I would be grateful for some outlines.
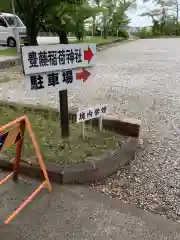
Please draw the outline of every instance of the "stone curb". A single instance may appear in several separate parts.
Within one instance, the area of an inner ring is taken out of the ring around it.
[[[0,69],[8,68],[13,67],[17,65],[20,65],[21,62],[19,57],[14,57],[11,59],[7,59],[3,61],[0,61]],[[126,40],[121,38],[119,39],[117,39],[111,42],[108,42],[97,44],[97,51],[101,51],[107,49],[109,45],[110,48],[111,46],[112,45],[116,43],[118,43]]]
[[[71,167],[62,169],[56,164],[46,163],[47,172],[49,177],[51,181],[61,184],[66,183],[71,183],[69,184],[76,183],[80,184],[89,183],[93,183],[111,175],[127,164],[134,159],[135,153],[138,146],[138,140],[134,138],[128,138],[128,140],[119,148],[105,155],[101,158],[97,158],[87,159],[87,162],[79,164],[72,165]],[[40,169],[38,165],[36,164],[21,163],[20,168],[20,173],[27,176],[35,178],[42,179],[42,174]],[[0,156],[0,168],[7,171],[13,171],[13,163],[9,161],[6,155],[2,154]]]
[[[11,59],[7,59],[3,61],[0,61],[0,69],[8,68],[13,67],[20,64],[20,58],[18,57],[14,57]]]
[[[137,138],[139,137],[141,121],[136,119],[126,118],[122,116],[121,119],[112,115],[108,115],[104,117],[103,122],[103,129],[113,131],[124,136],[128,136]],[[59,113],[58,109],[53,109],[49,107],[45,107],[40,105],[36,106],[28,104],[21,104],[14,102],[10,101],[8,102],[4,101],[0,101],[0,106],[4,106],[5,105],[10,107],[14,109],[19,108],[22,110],[22,114],[28,111],[40,112],[45,115],[48,115],[50,111],[52,116],[56,116],[60,114]],[[69,119],[71,123],[75,123],[76,121],[76,114],[77,110],[75,109],[70,109],[69,112]],[[93,119],[89,121],[86,121],[86,124],[91,124],[94,126],[98,126],[98,124],[99,124],[97,119]]]
[[[129,138],[121,147],[113,151],[112,151],[105,155],[101,158],[88,158],[88,162],[83,164],[79,164],[74,167],[63,169],[62,174],[62,183],[76,183],[80,184],[85,183],[93,183],[98,181],[111,175],[116,172],[122,167],[126,165],[131,162],[134,158],[136,149],[137,149],[138,143],[137,139],[131,138]]]

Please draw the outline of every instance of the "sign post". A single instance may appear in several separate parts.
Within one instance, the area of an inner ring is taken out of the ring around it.
[[[102,117],[100,117],[99,120],[99,130],[102,131]]]
[[[59,99],[60,113],[61,129],[61,135],[64,139],[65,138],[69,137],[69,120],[68,103],[68,94],[67,90],[68,89],[59,91]]]
[[[63,138],[69,137],[69,125],[68,102],[68,98],[67,89],[71,87],[75,87],[76,85],[80,85],[87,81],[87,80],[91,74],[91,68],[94,64],[94,56],[96,52],[96,44],[59,44],[61,45],[27,46],[23,46],[21,49],[23,68],[24,73],[26,76],[24,84],[27,91],[41,91],[46,90],[46,92],[51,92],[55,90],[59,91],[60,116],[61,126],[61,134]]]
[[[85,122],[82,122],[82,137],[84,140],[85,136]]]
[[[81,123],[83,124],[82,127],[82,135],[84,139],[85,132],[84,125],[85,121],[91,120],[95,118],[99,118],[99,128],[101,132],[102,130],[102,121],[104,114],[105,116],[108,110],[108,105],[106,104],[101,105],[97,106],[82,110],[79,110],[76,115],[77,123]]]

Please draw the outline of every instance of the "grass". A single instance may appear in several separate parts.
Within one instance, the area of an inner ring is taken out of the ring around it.
[[[82,42],[87,43],[95,43],[97,44],[110,43],[113,41],[117,40],[118,39],[123,39],[125,38],[114,37],[110,37],[110,36],[105,39],[103,38],[105,37],[94,37],[84,38],[84,41]],[[78,40],[74,42],[79,42]]]
[[[0,50],[0,56],[17,56],[17,52],[16,48],[7,48],[9,49]]]
[[[5,124],[26,113],[29,118],[38,141],[38,143],[46,161],[56,162],[60,165],[69,165],[73,163],[77,163],[85,161],[86,157],[94,156],[98,156],[103,154],[119,146],[122,142],[124,138],[117,134],[110,132],[105,131],[101,132],[97,129],[92,129],[92,125],[85,128],[85,139],[83,140],[81,135],[82,131],[82,124],[72,123],[70,128],[71,130],[71,137],[67,140],[63,140],[60,135],[60,125],[57,114],[52,114],[52,112],[43,112],[31,110],[24,109],[19,107],[12,107],[8,105],[0,104],[0,125]],[[24,142],[24,149],[22,159],[34,159],[35,156],[31,141],[26,132]],[[5,151],[11,159],[15,157],[15,145],[13,147]]]

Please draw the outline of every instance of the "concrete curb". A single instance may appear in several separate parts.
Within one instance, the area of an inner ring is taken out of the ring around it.
[[[73,167],[73,165],[71,168],[63,169],[62,174],[63,178],[62,179],[62,183],[76,183],[80,184],[85,183],[93,183],[98,181],[111,175],[117,171],[122,167],[126,165],[134,159],[136,148],[137,150],[138,143],[137,139],[129,138],[127,142],[126,142],[119,148],[115,150],[110,152],[106,155],[105,155],[101,158],[88,158],[87,163],[81,164],[79,164]]]
[[[141,120],[140,121],[136,119],[126,118],[122,116],[120,120],[117,116],[110,115],[107,115],[103,120],[103,128],[107,130],[113,131],[124,136],[129,136],[137,138],[139,137]],[[56,116],[60,114],[59,113],[58,109],[47,108],[43,106],[39,105],[37,106],[26,104],[21,104],[13,102],[0,101],[0,106],[8,106],[14,109],[20,108],[22,110],[22,114],[32,111],[37,112],[41,112],[41,114],[48,115],[50,112],[52,116]],[[76,121],[76,115],[77,109],[70,109],[69,112],[69,118],[71,123],[77,122]],[[99,124],[97,119],[92,119],[94,120],[88,121],[87,120],[86,124],[91,124],[94,126],[98,126],[98,124]]]
[[[121,147],[101,157],[97,157],[87,158],[85,163],[78,164],[72,165],[68,168],[67,167],[60,169],[59,165],[47,163],[46,165],[49,177],[53,181],[59,183],[82,183],[95,182],[112,174],[118,170],[132,160],[138,145],[138,138],[140,129],[140,125],[138,122],[127,120],[120,120],[112,116],[107,116],[103,121],[103,128],[109,130],[113,131],[122,135],[129,136],[129,138],[123,143]],[[40,112],[45,115],[51,114],[52,118],[54,115],[56,118],[59,113],[57,109],[46,108],[41,106],[25,105],[15,103],[11,102],[0,101],[0,106],[5,105],[15,109],[21,108],[22,114],[32,111],[37,113]],[[21,163],[20,172],[28,176],[38,178],[42,178],[42,175],[37,164],[31,164],[31,165],[27,163]],[[10,171],[13,169],[13,163],[9,161],[8,157],[2,153],[0,156],[0,168]],[[76,121],[76,110],[71,110],[69,116],[70,120],[72,123]],[[98,125],[97,119],[93,119],[93,121],[86,122],[94,125],[94,126]]]
[[[18,57],[12,57],[12,59],[7,59],[3,61],[0,61],[0,69],[3,69],[13,67],[20,64],[20,58]]]
[[[128,138],[128,140],[119,148],[105,155],[101,158],[95,158],[87,159],[87,162],[73,165],[68,168],[61,168],[56,164],[46,163],[48,175],[51,181],[61,184],[66,183],[71,183],[69,184],[76,183],[80,184],[89,183],[93,183],[111,175],[122,167],[126,165],[134,159],[135,153],[138,146],[138,140],[134,138]],[[23,162],[20,166],[20,173],[30,177],[42,179],[42,173],[37,164],[29,164]],[[0,153],[0,168],[7,171],[13,171],[13,163],[9,161],[6,155]]]
[[[12,57],[12,59],[7,59],[3,61],[0,61],[0,69],[8,68],[13,67],[17,65],[20,65],[21,62],[19,57]],[[117,39],[111,42],[108,42],[97,44],[97,51],[101,51],[107,49],[109,45],[110,48],[112,44],[113,47],[115,43],[118,43],[126,40],[121,38],[119,39]]]

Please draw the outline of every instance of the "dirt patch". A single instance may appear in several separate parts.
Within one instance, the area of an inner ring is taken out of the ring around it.
[[[16,80],[21,80],[23,76],[22,70],[20,66],[15,66],[15,67],[3,69],[0,70],[0,83],[4,83]]]

